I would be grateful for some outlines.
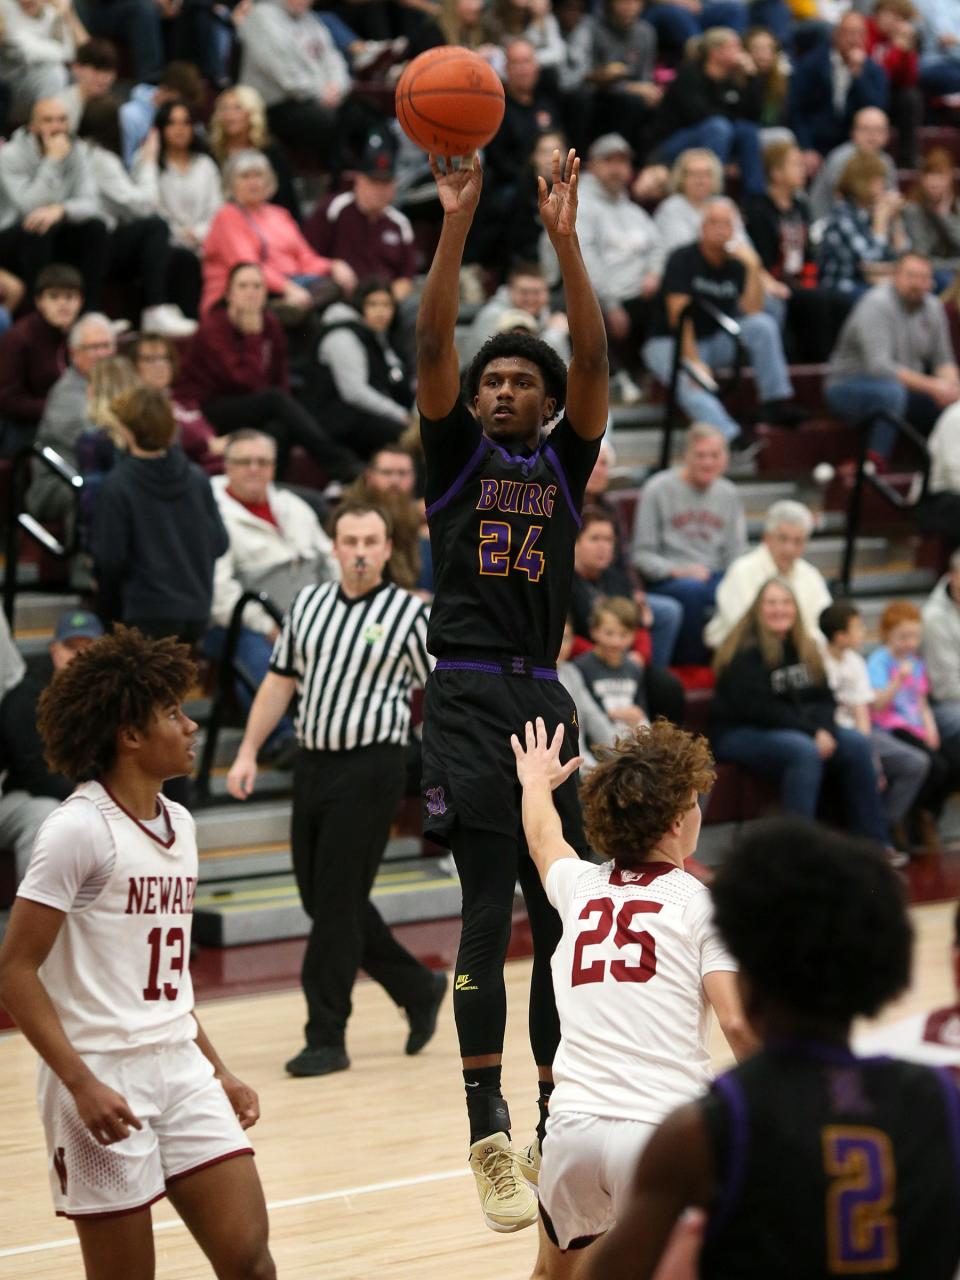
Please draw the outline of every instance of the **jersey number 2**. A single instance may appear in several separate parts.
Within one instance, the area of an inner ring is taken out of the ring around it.
[[[147,940],[150,950],[150,957],[148,983],[141,993],[146,1001],[159,1001],[162,997],[171,1001],[177,999],[179,978],[183,971],[184,963],[185,941],[183,929],[179,927],[172,927],[167,930],[164,944],[163,931],[159,926],[150,930]],[[169,957],[168,964],[171,978],[176,977],[176,981],[164,981],[161,987],[158,980],[163,945],[172,953]]]
[[[572,975],[572,986],[602,982],[606,975],[607,962],[601,958],[585,964],[583,953],[586,947],[603,943],[615,928],[614,944],[619,949],[631,943],[640,945],[640,959],[631,965],[622,959],[610,962],[610,976],[617,982],[646,983],[656,974],[656,945],[654,937],[647,931],[633,928],[634,916],[659,913],[663,906],[659,903],[636,899],[625,901],[615,916],[615,902],[608,898],[590,899],[583,908],[578,919],[586,920],[599,914],[599,920],[595,927],[586,929],[579,934],[575,942]]]
[[[511,549],[511,526],[504,522],[487,520],[480,523],[479,571],[482,576],[507,576],[511,569],[510,557]],[[512,568],[525,574],[531,582],[539,582],[545,567],[545,556],[536,546],[542,531],[542,525],[529,525],[523,543],[513,562]]]
[[[889,1135],[869,1126],[833,1125],[822,1130],[824,1166],[830,1182],[827,1201],[827,1246],[829,1275],[873,1274],[897,1270],[898,1265],[898,1246],[896,1221],[892,1211],[896,1184],[894,1157]]]

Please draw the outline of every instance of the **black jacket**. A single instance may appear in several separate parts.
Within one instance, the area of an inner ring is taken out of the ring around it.
[[[3,793],[8,794],[14,791],[24,791],[33,796],[49,797],[63,802],[72,792],[73,786],[64,776],[49,772],[44,757],[44,749],[36,725],[39,698],[52,676],[51,671],[48,680],[42,681],[29,674],[5,694],[0,704],[0,768],[7,771],[3,783]]]
[[[797,730],[812,736],[820,729],[834,730],[835,699],[824,677],[818,677],[800,661],[790,640],[785,643],[783,663],[775,668],[768,668],[759,649],[755,644],[738,652],[718,676],[714,698],[709,715],[710,735],[716,735],[729,728],[744,727]]]
[[[92,548],[101,594],[103,616],[110,619],[206,622],[211,606],[214,561],[228,550],[228,538],[206,474],[190,462],[177,446],[157,459],[126,457],[104,480],[98,499],[93,529]]]
[[[683,63],[666,92],[658,110],[655,121],[655,136],[657,142],[665,140],[680,130],[699,124],[710,117],[719,116],[732,120],[747,120],[759,123],[762,106],[762,86],[758,77],[750,77],[742,82],[733,76],[721,81],[706,76],[701,63],[688,61]]]

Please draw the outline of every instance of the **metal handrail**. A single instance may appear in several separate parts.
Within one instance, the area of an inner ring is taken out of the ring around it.
[[[844,595],[849,593],[853,566],[860,529],[864,486],[868,484],[897,510],[913,509],[924,499],[927,493],[931,460],[926,439],[906,420],[885,409],[878,409],[856,423],[859,434],[857,464],[847,512],[844,552],[837,586]],[[922,457],[921,488],[915,495],[901,495],[877,473],[866,468],[871,429],[877,422],[888,422],[916,448]]]
[[[656,470],[665,470],[671,465],[672,439],[677,411],[678,384],[683,360],[682,353],[684,325],[692,322],[697,311],[710,318],[735,341],[735,356],[732,376],[718,381],[718,395],[736,385],[740,377],[743,360],[743,350],[741,342],[741,327],[736,320],[705,299],[693,297],[682,310],[677,324],[672,366],[667,398],[660,459]]]
[[[283,612],[266,593],[248,590],[241,595],[234,608],[227,629],[223,652],[219,661],[216,689],[207,723],[201,762],[194,786],[196,798],[206,801],[210,796],[210,776],[227,703],[233,695],[233,686],[236,679],[241,681],[252,695],[256,694],[257,686],[247,671],[236,663],[236,651],[243,620],[244,611],[249,604],[259,604],[279,627],[283,624]]]
[[[84,480],[82,475],[77,471],[51,447],[35,443],[14,456],[11,483],[11,495],[5,534],[5,559],[3,589],[3,609],[9,624],[13,626],[16,597],[21,585],[18,580],[18,566],[21,532],[26,533],[49,555],[62,560],[68,560],[77,550],[80,525],[80,506]],[[37,519],[21,507],[31,474],[31,464],[34,460],[68,487],[74,499],[73,519],[70,523],[70,538],[62,543]]]

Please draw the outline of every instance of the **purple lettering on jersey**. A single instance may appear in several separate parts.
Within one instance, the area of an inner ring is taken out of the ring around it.
[[[496,507],[499,485],[498,481],[491,479],[481,479],[481,495],[477,505],[477,510],[488,510]]]
[[[506,513],[519,513],[520,506],[521,488],[526,488],[517,481],[501,481],[500,494],[498,505],[499,509]]]
[[[536,483],[524,484],[520,514],[542,516],[544,513],[542,505],[543,491],[542,486]]]
[[[535,482],[526,483],[512,480],[480,479],[480,496],[475,509],[482,511],[496,508],[506,513],[552,517],[558,487],[552,484],[545,487]]]

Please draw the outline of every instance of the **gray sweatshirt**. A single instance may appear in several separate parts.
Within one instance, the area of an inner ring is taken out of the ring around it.
[[[339,328],[323,337],[318,346],[318,361],[327,366],[342,401],[359,411],[382,417],[405,425],[410,413],[391,398],[370,385],[368,356],[362,342],[355,333],[345,328]],[[356,310],[343,303],[334,303],[324,312],[324,323],[332,325],[344,321],[358,322],[361,318]]]
[[[69,366],[50,390],[36,437],[37,445],[52,447],[71,467],[78,468],[77,446],[82,433],[96,429],[88,417],[88,382],[73,366]],[[33,463],[33,479],[26,496],[28,510],[41,521],[65,517],[72,508],[73,500],[66,485],[38,463]]]
[[[560,682],[573,699],[577,710],[580,730],[580,754],[584,756],[585,764],[589,767],[596,763],[591,749],[600,746],[612,746],[618,738],[618,729],[601,708],[589,690],[582,674],[574,661],[558,662],[557,673]]]
[[[243,47],[240,82],[258,90],[269,108],[284,100],[319,100],[328,89],[334,88],[344,95],[349,90],[350,76],[346,61],[337,48],[327,28],[312,10],[301,16],[291,16],[280,0],[258,0],[239,32]]]
[[[54,160],[44,156],[36,136],[25,126],[18,129],[0,150],[0,230],[20,222],[33,210],[45,205],[64,204],[66,221],[77,222],[97,217],[97,187],[83,148],[75,143],[63,160]]]
[[[647,582],[655,582],[668,578],[673,568],[694,563],[703,565],[713,573],[722,573],[746,548],[745,512],[737,488],[730,480],[721,476],[705,490],[698,490],[685,481],[678,469],[659,472],[647,482],[642,491],[632,545],[632,561]]]
[[[923,607],[923,657],[926,662],[932,697],[936,701],[960,701],[960,607],[948,592],[949,577],[945,576],[934,589]]]
[[[920,306],[912,311],[904,306],[891,281],[885,281],[868,290],[859,300],[845,322],[830,361],[827,386],[846,378],[864,375],[895,380],[898,368],[905,368],[917,373],[928,374],[945,364],[955,362],[943,303],[933,295],[927,295]]]

